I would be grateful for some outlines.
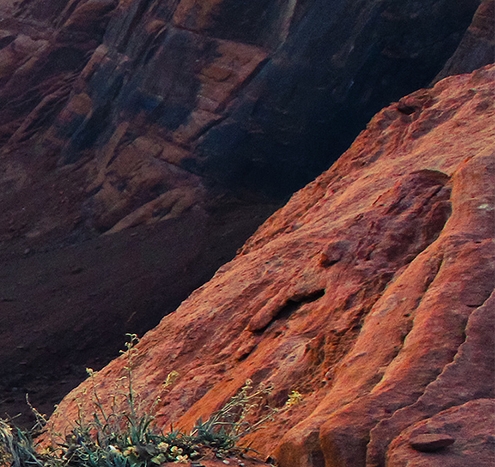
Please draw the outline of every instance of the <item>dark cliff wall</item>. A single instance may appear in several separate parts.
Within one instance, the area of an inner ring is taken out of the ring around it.
[[[434,82],[451,75],[471,72],[487,64],[495,62],[495,0],[483,0],[475,15],[471,24],[455,52],[447,62],[442,70],[436,77]]]
[[[119,143],[147,134],[171,145],[168,152],[180,167],[222,184],[283,198],[306,183],[327,167],[345,150],[372,115],[386,104],[430,82],[457,48],[479,4],[480,0],[430,0],[397,2],[390,0],[318,0],[314,2],[287,0],[259,0],[246,3],[233,0],[211,0],[207,2],[170,0],[163,2],[148,0],[115,2],[111,0],[73,1],[66,5],[56,1],[46,10],[44,2],[24,0],[18,15],[51,20],[58,27],[56,48],[67,64],[69,55],[79,67],[84,61],[82,53],[95,46],[104,29],[103,45],[95,53],[73,92],[89,97],[87,108],[68,120],[66,114],[56,120],[54,134],[62,152],[64,164],[75,162],[85,150],[105,146],[123,121],[131,123]]]

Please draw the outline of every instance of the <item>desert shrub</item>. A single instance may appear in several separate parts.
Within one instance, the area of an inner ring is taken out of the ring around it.
[[[209,451],[221,458],[230,455],[237,455],[248,450],[238,445],[242,437],[258,429],[282,410],[286,410],[300,401],[301,395],[296,391],[292,391],[283,409],[275,409],[264,404],[273,387],[261,384],[257,386],[250,380],[222,407],[205,421],[198,420],[191,432],[187,433],[171,428],[166,433],[154,424],[153,405],[144,411],[140,406],[133,387],[132,370],[135,351],[134,347],[138,340],[136,335],[130,334],[125,353],[127,357],[126,375],[125,410],[117,409],[116,397],[109,413],[103,408],[94,382],[92,388],[93,411],[88,415],[80,408],[79,416],[69,434],[41,450],[37,448],[33,434],[39,431],[40,426],[46,424],[46,419],[32,407],[38,421],[32,432],[18,429],[10,422],[0,419],[0,467],[155,467],[168,463],[185,463],[200,458]],[[165,387],[171,387],[178,376],[177,372],[171,372],[164,383]],[[94,381],[94,371],[88,368],[89,378]],[[57,439],[57,434],[50,433],[52,440]],[[253,415],[258,418],[253,422]]]

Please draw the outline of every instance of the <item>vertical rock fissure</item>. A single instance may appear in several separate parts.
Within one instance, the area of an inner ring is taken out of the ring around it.
[[[472,311],[466,319],[463,331],[463,338],[458,347],[451,360],[452,361],[447,362],[435,379],[434,379],[427,385],[426,385],[423,393],[419,398],[418,396],[418,401],[422,399],[432,385],[436,384],[441,377],[445,374],[458,358],[459,354],[461,353],[467,342],[469,336],[468,331],[469,324],[474,313],[481,308],[483,308],[488,301],[493,297],[495,292],[492,292],[492,294],[484,300],[484,302],[478,307]],[[449,404],[443,408],[446,409],[450,407]]]

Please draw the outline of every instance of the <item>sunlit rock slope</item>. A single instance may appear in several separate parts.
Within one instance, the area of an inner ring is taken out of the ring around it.
[[[270,404],[281,407],[291,389],[303,393],[303,403],[281,414],[249,440],[253,448],[276,459],[281,467],[368,467],[492,465],[494,412],[495,264],[495,149],[494,66],[441,80],[433,89],[418,90],[378,113],[337,164],[298,192],[251,237],[233,261],[220,268],[212,280],[194,292],[180,307],[140,340],[134,360],[133,375],[135,392],[145,405],[162,398],[155,410],[158,422],[165,424],[175,420],[184,428],[218,408],[249,379],[275,385]],[[90,412],[94,388],[104,406],[109,406],[126,373],[126,356],[114,361],[64,399],[50,421],[56,431],[64,431],[79,409]],[[409,444],[421,434],[447,434],[456,440],[440,454],[417,451]],[[162,383],[173,369],[181,374],[174,388],[167,394]]]

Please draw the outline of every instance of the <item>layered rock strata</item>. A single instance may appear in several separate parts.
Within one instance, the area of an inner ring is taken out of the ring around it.
[[[404,2],[398,9],[394,1],[319,0],[313,4],[301,1],[274,2],[259,0],[246,4],[229,0],[202,2],[189,0],[160,2],[156,1],[78,0],[46,3],[39,0],[22,0],[2,32],[0,134],[9,151],[34,151],[47,165],[84,163],[87,174],[85,220],[100,232],[174,216],[203,199],[200,184],[214,182],[238,191],[259,192],[282,199],[326,169],[348,146],[372,115],[386,104],[430,82],[457,48],[480,1],[464,0],[453,5],[445,1]],[[22,187],[22,177],[15,187]]]

